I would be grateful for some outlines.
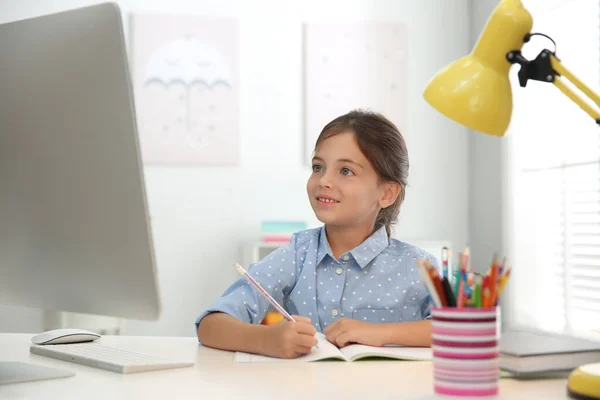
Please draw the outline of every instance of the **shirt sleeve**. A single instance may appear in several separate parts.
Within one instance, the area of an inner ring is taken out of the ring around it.
[[[431,309],[434,305],[431,295],[428,292],[423,301],[421,305],[421,311],[423,319],[431,319]],[[436,257],[426,252],[426,257],[428,261],[432,263],[439,272],[440,268],[439,262]]]
[[[279,303],[283,305],[284,297],[290,293],[296,282],[296,245],[297,237],[294,233],[288,245],[277,249],[262,260],[251,265],[248,269],[249,274]],[[196,318],[196,332],[202,319],[210,313],[221,312],[232,316],[243,322],[254,324],[260,324],[269,309],[273,308],[265,297],[256,290],[246,279],[242,277],[231,285],[223,294]]]

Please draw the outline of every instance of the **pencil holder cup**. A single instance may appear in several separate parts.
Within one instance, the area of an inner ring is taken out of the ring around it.
[[[485,308],[432,308],[432,343],[433,359],[434,391],[437,395],[457,397],[473,397],[484,398],[497,396],[499,391],[499,346],[500,328],[499,307]]]

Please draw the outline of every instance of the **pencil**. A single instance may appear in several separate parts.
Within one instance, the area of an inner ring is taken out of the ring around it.
[[[443,277],[447,277],[448,275],[448,249],[445,245],[442,249],[442,275]]]
[[[489,284],[490,294],[489,306],[492,306],[496,304],[497,295],[499,278],[498,269],[497,259],[494,254],[494,260],[493,258],[490,274]]]
[[[235,266],[239,273],[248,280],[251,285],[258,290],[269,303],[290,322],[296,322],[294,318],[264,289],[261,286],[240,264],[236,263]]]
[[[277,311],[283,315],[285,319],[291,322],[296,323],[296,321],[276,300],[249,274],[239,263],[233,264],[237,270],[242,276],[246,278],[251,285],[259,291],[265,298]],[[314,347],[319,348],[318,344]]]
[[[429,274],[425,265],[421,260],[415,259],[415,261],[417,264],[419,272],[423,282],[424,282],[436,307],[442,307],[443,305],[439,296],[437,292],[434,284]]]
[[[449,282],[447,277],[443,277],[442,283],[448,304],[449,307],[456,307],[456,301],[454,296]]]
[[[470,258],[470,248],[467,246],[463,254],[463,261],[461,267],[461,273],[466,273],[468,269]]]
[[[500,284],[498,290],[498,297],[502,293],[505,286],[510,276],[511,270],[511,266],[508,266],[508,267],[505,272],[502,276],[500,282]]]
[[[482,306],[485,308],[490,307],[491,303],[490,302],[490,295],[491,297],[490,288],[490,276],[486,275],[483,281],[482,292]]]
[[[459,286],[457,298],[457,308],[461,308],[465,307],[466,302],[464,286],[467,282],[461,276],[459,284]]]
[[[475,284],[474,295],[475,307],[477,308],[481,308],[482,306],[482,277],[479,275],[475,277]]]
[[[423,264],[424,264],[438,294],[443,307],[448,307],[448,302],[445,295],[440,276],[437,271],[434,265],[427,260],[423,260]]]
[[[459,263],[459,264],[454,272],[454,294],[456,299],[458,299],[459,287],[460,278],[462,267],[463,260],[462,253],[459,253],[458,257]]]

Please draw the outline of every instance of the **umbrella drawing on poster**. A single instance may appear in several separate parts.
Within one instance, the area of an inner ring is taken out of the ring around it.
[[[239,156],[239,92],[237,86],[237,33],[233,36],[235,40],[223,40],[232,33],[220,35],[221,42],[214,40],[216,32],[206,31],[207,23],[197,21],[198,17],[182,17],[178,23],[173,16],[136,16],[134,20],[135,32],[147,25],[143,36],[134,38],[134,48],[135,58],[137,107],[144,162],[149,163],[218,164],[237,164]],[[172,33],[175,26],[181,32],[178,36],[161,38],[151,46],[143,46],[144,42],[150,41],[149,34],[156,37],[157,31]],[[168,24],[172,29],[157,29],[157,24]],[[223,31],[223,24],[218,24],[213,27]],[[206,32],[198,32],[197,26],[203,27]]]
[[[147,66],[144,79],[144,86],[155,84],[162,85],[167,88],[173,84],[181,84],[185,90],[184,102],[185,106],[185,128],[188,133],[192,132],[190,120],[190,91],[193,86],[198,85],[210,90],[217,85],[222,85],[227,88],[231,88],[228,66],[219,53],[205,45],[197,39],[186,38],[175,41],[155,52]]]

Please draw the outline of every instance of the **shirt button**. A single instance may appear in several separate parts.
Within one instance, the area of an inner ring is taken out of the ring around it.
[[[338,311],[337,309],[333,309],[332,312],[332,316],[335,317],[338,315]]]
[[[348,261],[350,258],[348,255],[344,255],[343,260]]]
[[[343,273],[343,269],[340,267],[336,269],[336,273],[339,275],[341,275]]]

